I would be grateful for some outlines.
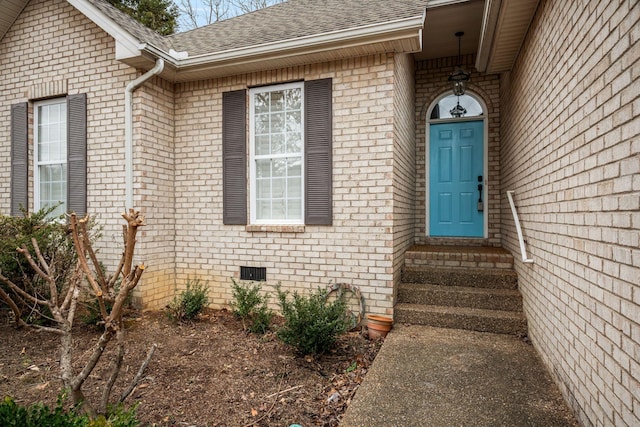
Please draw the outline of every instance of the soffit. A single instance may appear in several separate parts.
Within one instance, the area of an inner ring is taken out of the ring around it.
[[[452,1],[431,1],[427,5],[425,23],[425,27],[423,31],[423,50],[415,55],[417,60],[432,59],[455,56],[458,54],[458,40],[455,36],[456,32],[463,31],[464,35],[461,39],[461,54],[476,54],[479,43],[484,5],[484,0]]]
[[[536,10],[539,0],[487,0],[484,12],[482,36],[477,57],[476,68],[480,71],[488,73],[496,73],[508,71],[512,68]]]
[[[0,40],[1,40],[27,4],[29,0],[0,0]]]

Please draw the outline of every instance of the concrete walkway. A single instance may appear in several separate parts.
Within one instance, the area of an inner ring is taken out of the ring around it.
[[[578,426],[559,391],[544,368],[532,346],[513,336],[419,326],[394,326],[344,416],[341,427],[474,426]]]

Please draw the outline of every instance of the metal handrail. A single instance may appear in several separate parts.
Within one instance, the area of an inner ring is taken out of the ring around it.
[[[520,249],[522,257],[522,261],[525,263],[534,263],[533,259],[528,258],[519,219],[513,199],[512,194],[515,191],[508,191],[506,192],[513,215],[517,233],[519,241]]]

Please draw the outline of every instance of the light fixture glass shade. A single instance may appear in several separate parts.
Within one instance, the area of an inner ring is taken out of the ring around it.
[[[470,73],[465,71],[460,67],[456,67],[454,71],[450,75],[448,79],[449,82],[452,82],[453,86],[453,91],[456,96],[460,96],[464,94],[466,87],[466,83],[470,78]]]

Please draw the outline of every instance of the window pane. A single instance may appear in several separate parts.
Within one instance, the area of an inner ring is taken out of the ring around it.
[[[474,117],[483,115],[482,107],[476,99],[469,95],[463,95],[459,97],[452,94],[441,99],[431,112],[430,117],[432,119],[452,118],[451,110],[459,104],[465,111],[460,117]]]
[[[256,113],[267,113],[269,110],[269,93],[257,93],[254,98],[255,107],[254,109]]]
[[[272,183],[272,196],[275,198],[280,198],[285,197],[286,181],[284,178],[275,178],[271,181]]]
[[[284,107],[284,93],[281,91],[275,91],[270,93],[271,96],[270,101],[270,109],[272,112],[277,111],[282,111]]]
[[[271,204],[270,200],[257,199],[256,204],[256,216],[258,220],[269,219],[271,216]]]
[[[256,135],[260,135],[267,134],[270,132],[269,120],[269,115],[267,114],[264,114],[256,116],[255,123],[255,131]]]
[[[272,162],[272,176],[275,177],[282,177],[286,176],[287,160],[285,159],[274,159]]]
[[[256,163],[256,176],[258,179],[263,178],[269,178],[271,175],[271,160],[267,159],[265,160],[257,160]]]
[[[285,135],[283,134],[272,134],[271,141],[271,150],[270,154],[285,154]]]
[[[290,198],[300,198],[302,194],[301,179],[298,177],[294,178],[289,178],[287,181],[287,196]]]
[[[301,91],[298,87],[294,89],[286,90],[286,109],[289,110],[301,109]]]
[[[252,155],[261,157],[253,159],[255,167],[254,197],[255,203],[255,219],[267,221],[302,221],[303,199],[304,195],[302,159],[303,153],[302,104],[302,89],[300,84],[281,85],[275,90],[259,89],[263,92],[253,92],[252,120],[254,129]]]
[[[288,176],[291,177],[301,177],[302,175],[302,162],[301,158],[297,158],[295,159],[289,159],[288,162]]]
[[[289,154],[296,154],[301,152],[302,148],[302,138],[300,133],[287,133],[286,136],[287,143],[286,146],[286,152]]]
[[[38,200],[35,201],[35,205],[40,208],[61,204],[55,211],[61,213],[66,210],[67,182],[66,170],[67,146],[66,101],[47,101],[37,107],[36,111],[37,115],[34,127],[36,134],[37,148],[36,165],[38,182],[35,183],[38,193]]]
[[[39,167],[40,183],[39,187],[40,193],[40,203],[41,207],[50,206],[57,204],[61,202],[64,203],[66,199],[67,190],[66,175],[66,164],[60,164],[56,165],[43,165]]]
[[[298,111],[287,112],[286,117],[286,132],[299,132],[301,127],[301,113],[298,109]]]
[[[271,183],[269,179],[258,179],[256,182],[256,197],[259,199],[266,199],[271,198]]]
[[[302,206],[301,199],[297,199],[293,200],[289,200],[288,203],[288,218],[301,218],[302,214]]]
[[[278,220],[283,220],[288,219],[286,213],[286,199],[273,199],[272,204],[271,219]]]
[[[270,153],[270,139],[268,135],[259,135],[261,136],[256,136],[256,155],[265,155]]]
[[[271,115],[271,127],[270,131],[273,133],[277,133],[282,132],[284,131],[285,121],[285,117],[284,113],[276,113]]]

